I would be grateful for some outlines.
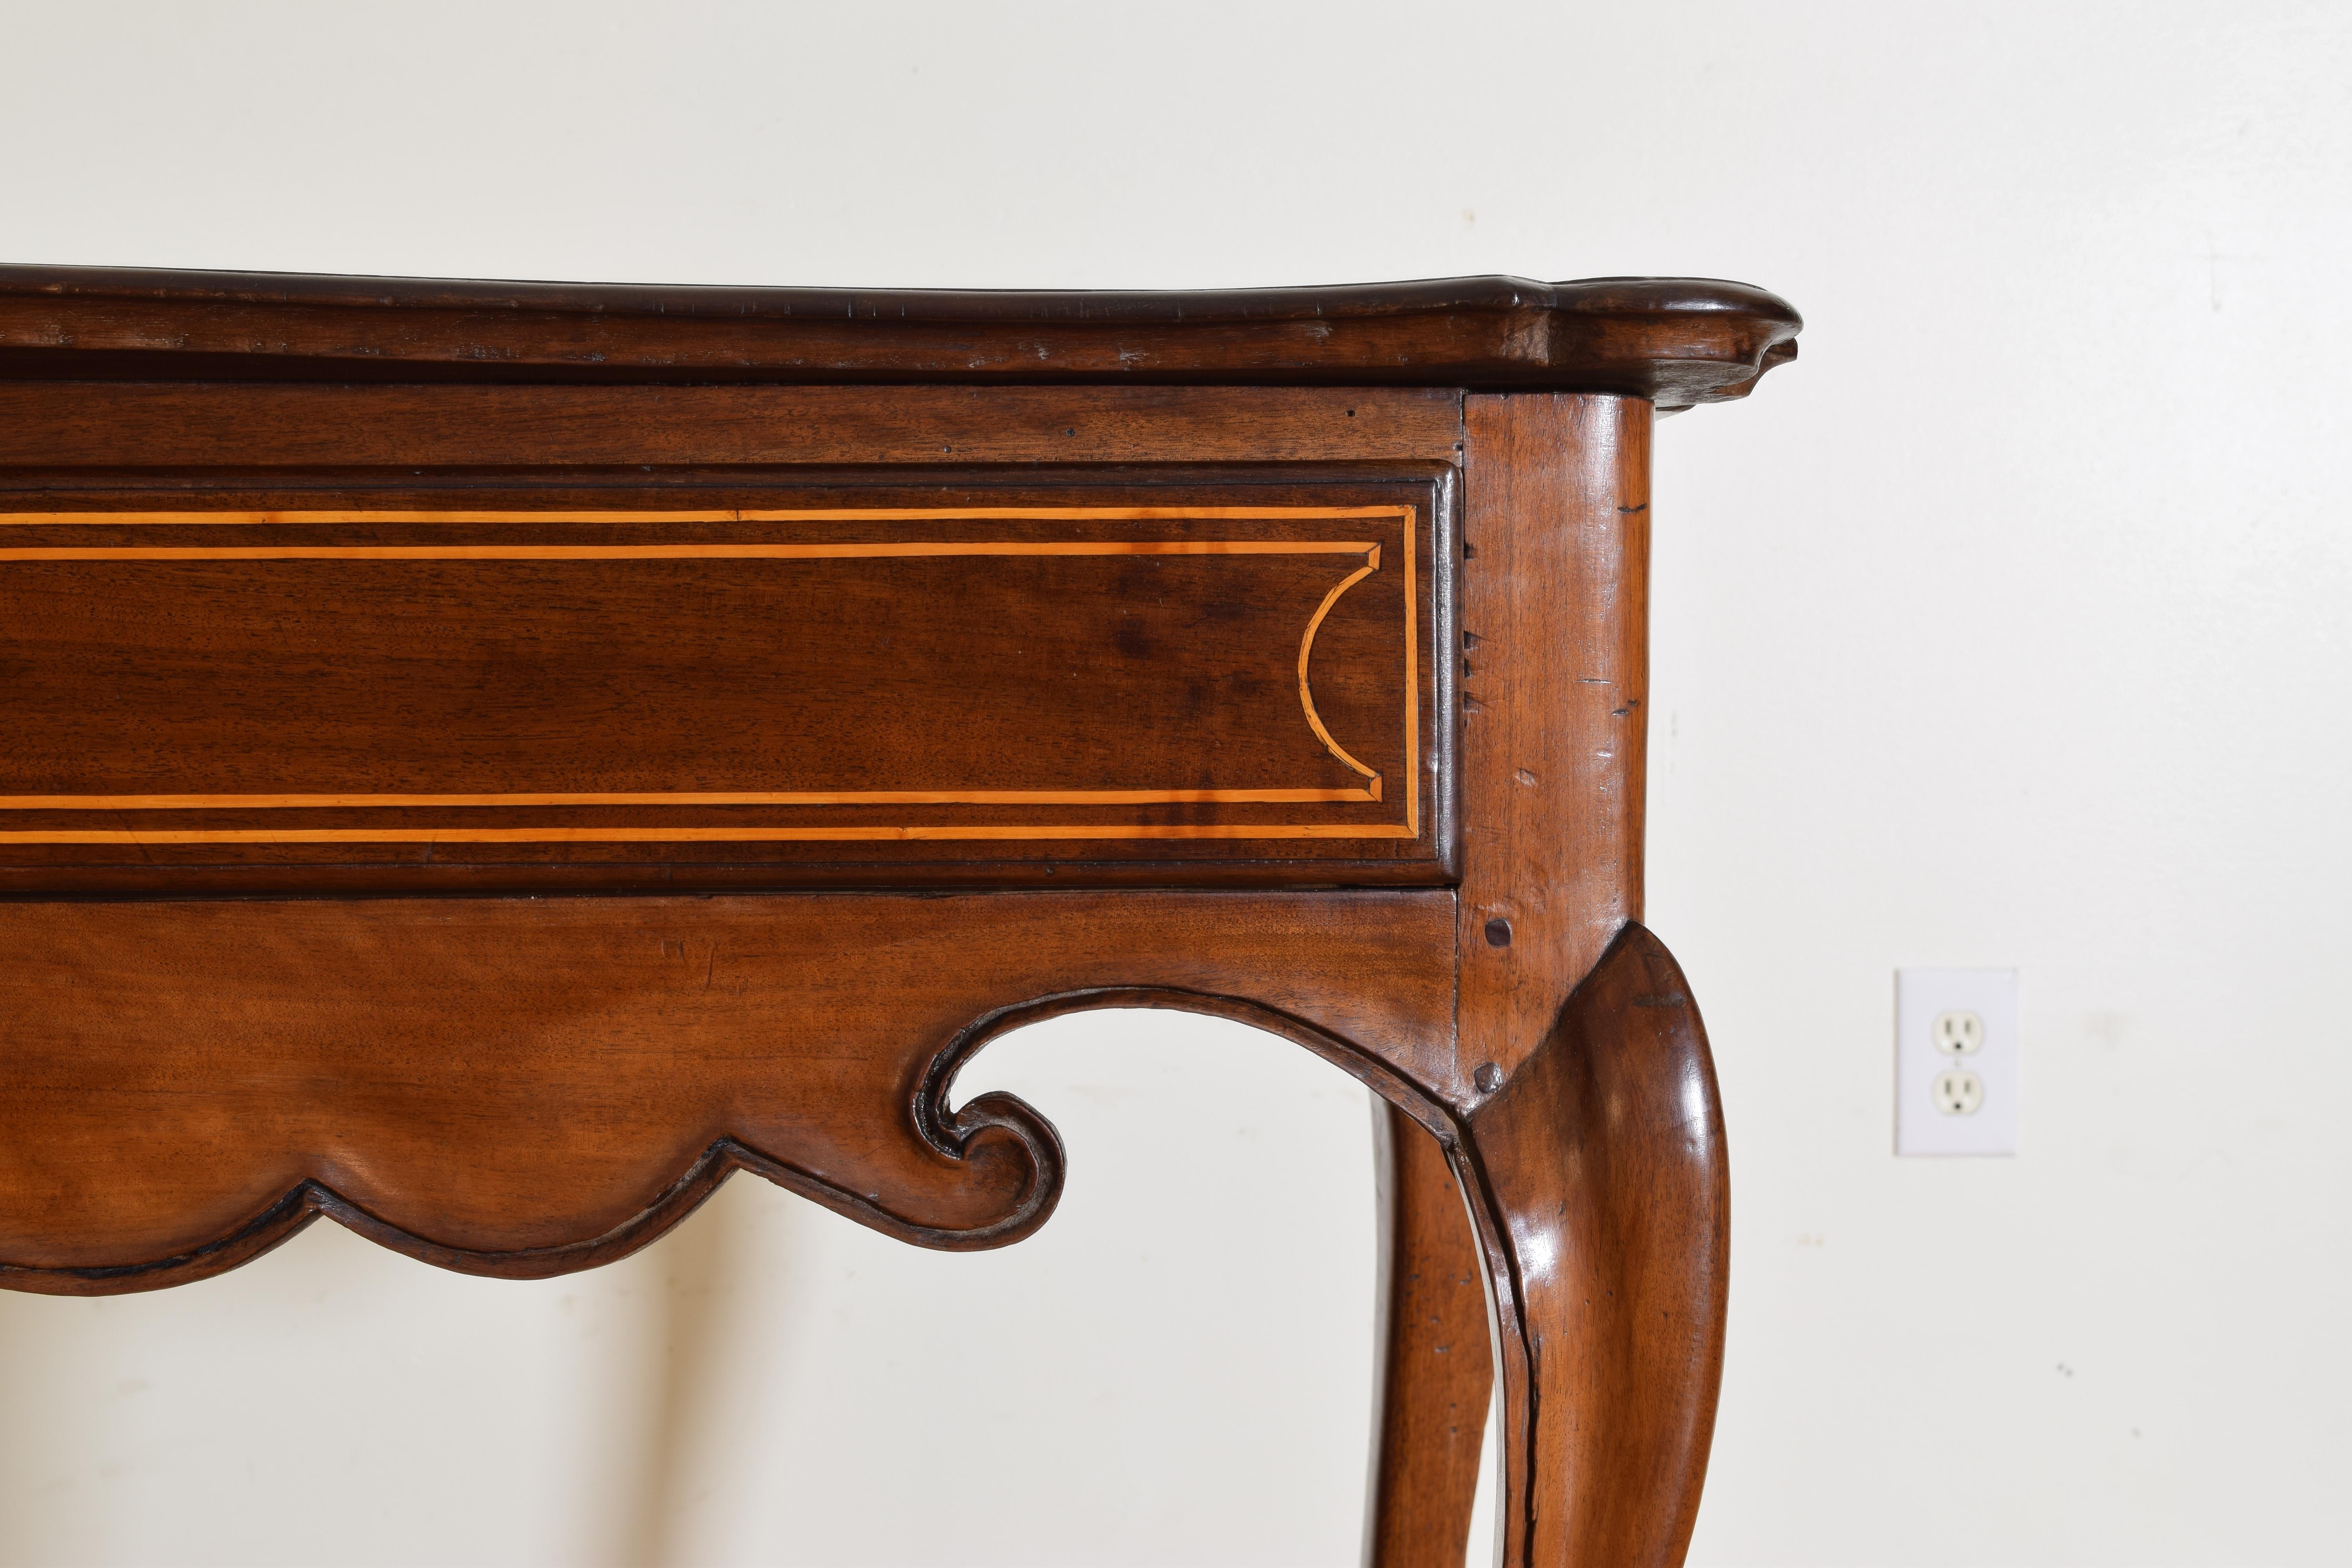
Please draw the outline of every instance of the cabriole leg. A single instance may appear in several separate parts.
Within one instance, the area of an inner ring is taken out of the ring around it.
[[[1677,963],[1644,928],[1629,924],[1572,996],[1543,1045],[1472,1112],[1462,1156],[1495,1294],[1503,1456],[1500,1561],[1510,1568],[1667,1568],[1682,1563],[1693,1530],[1711,1436],[1722,1363],[1727,1267],[1728,1179],[1720,1104],[1704,1032]]]
[[[1465,1558],[1492,1384],[1489,1321],[1482,1258],[1460,1191],[1439,1141],[1396,1107],[1375,1099],[1373,1115],[1381,1237],[1380,1321],[1376,1342],[1375,1416],[1364,1551],[1366,1568],[1459,1568]]]

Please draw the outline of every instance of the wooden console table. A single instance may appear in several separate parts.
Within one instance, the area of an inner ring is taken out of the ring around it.
[[[1726,1299],[1727,1175],[1710,1057],[1681,972],[1641,920],[1649,461],[1653,413],[1737,396],[1793,352],[1798,317],[1769,293],[1709,281],[1500,279],[1203,294],[901,293],[555,286],[11,268],[0,280],[0,1285],[74,1295],[153,1289],[238,1266],[322,1215],[444,1268],[532,1278],[606,1263],[650,1241],[740,1168],[907,1241],[951,1249],[1010,1244],[1047,1219],[1064,1180],[1055,1130],[1020,1100],[955,1088],[997,1034],[1076,1008],[1171,1006],[1246,1020],[1333,1061],[1385,1098],[1382,1384],[1366,1558],[1387,1568],[1461,1562],[1489,1380],[1502,1380],[1501,1561],[1526,1568],[1678,1563],[1693,1524],[1714,1417]]]

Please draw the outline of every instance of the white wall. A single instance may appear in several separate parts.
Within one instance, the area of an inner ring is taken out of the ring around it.
[[[1778,289],[1809,314],[1803,357],[1746,405],[1675,418],[1660,430],[1651,918],[1691,973],[1716,1038],[1737,1161],[1734,1318],[1721,1426],[1693,1561],[1709,1564],[2320,1563],[2347,1560],[2347,1146],[2352,544],[2344,346],[2352,340],[2352,9],[2332,5],[0,5],[0,257],[53,262],[739,283],[1159,287],[1333,281],[1477,272],[1718,274]],[[646,1255],[604,1273],[527,1286],[445,1277],[321,1230],[238,1275],[161,1296],[89,1302],[0,1298],[0,1562],[32,1563],[1312,1563],[1353,1558],[1369,1370],[1370,1194],[1361,1092],[1312,1059],[1247,1030],[1160,1016],[1094,1016],[1002,1042],[966,1078],[1027,1095],[1069,1134],[1074,1175],[1063,1214],[1033,1243],[980,1258],[916,1253],[748,1184]],[[1934,963],[2019,965],[2025,1003],[2025,1152],[2012,1162],[1898,1162],[1889,1154],[1891,971]]]

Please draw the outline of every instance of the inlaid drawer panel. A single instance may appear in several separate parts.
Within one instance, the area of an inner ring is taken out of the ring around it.
[[[0,517],[0,862],[8,889],[483,889],[1090,881],[1442,882],[1451,876],[1451,470],[1419,464],[1402,470],[1173,471],[998,480],[751,483],[218,489],[171,496],[58,493]]]

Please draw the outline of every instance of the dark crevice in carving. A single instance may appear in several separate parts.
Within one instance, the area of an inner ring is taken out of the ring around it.
[[[1721,1363],[1728,1198],[1719,1103],[1708,1047],[1679,965],[1646,927],[1628,921],[1570,994],[1542,1047],[1466,1115],[1468,1135],[1454,1157],[1487,1262],[1498,1363],[1513,1399],[1503,1429],[1507,1487],[1523,1504],[1507,1527],[1507,1563],[1550,1562],[1549,1542],[1575,1540],[1574,1561],[1677,1563],[1687,1546],[1711,1436]],[[1612,1375],[1596,1380],[1576,1370],[1597,1365]],[[1547,1415],[1547,1391],[1568,1413]]]
[[[943,1106],[960,1069],[989,1042],[1027,1025],[1077,1012],[1120,1008],[1175,1010],[1226,1018],[1257,1027],[1306,1048],[1341,1068],[1411,1116],[1450,1146],[1459,1140],[1460,1129],[1449,1107],[1379,1056],[1311,1023],[1271,1006],[1242,999],[1174,987],[1097,987],[1053,994],[992,1011],[965,1027],[932,1060],[914,1099],[915,1120],[928,1140],[936,1138],[924,1120]]]

